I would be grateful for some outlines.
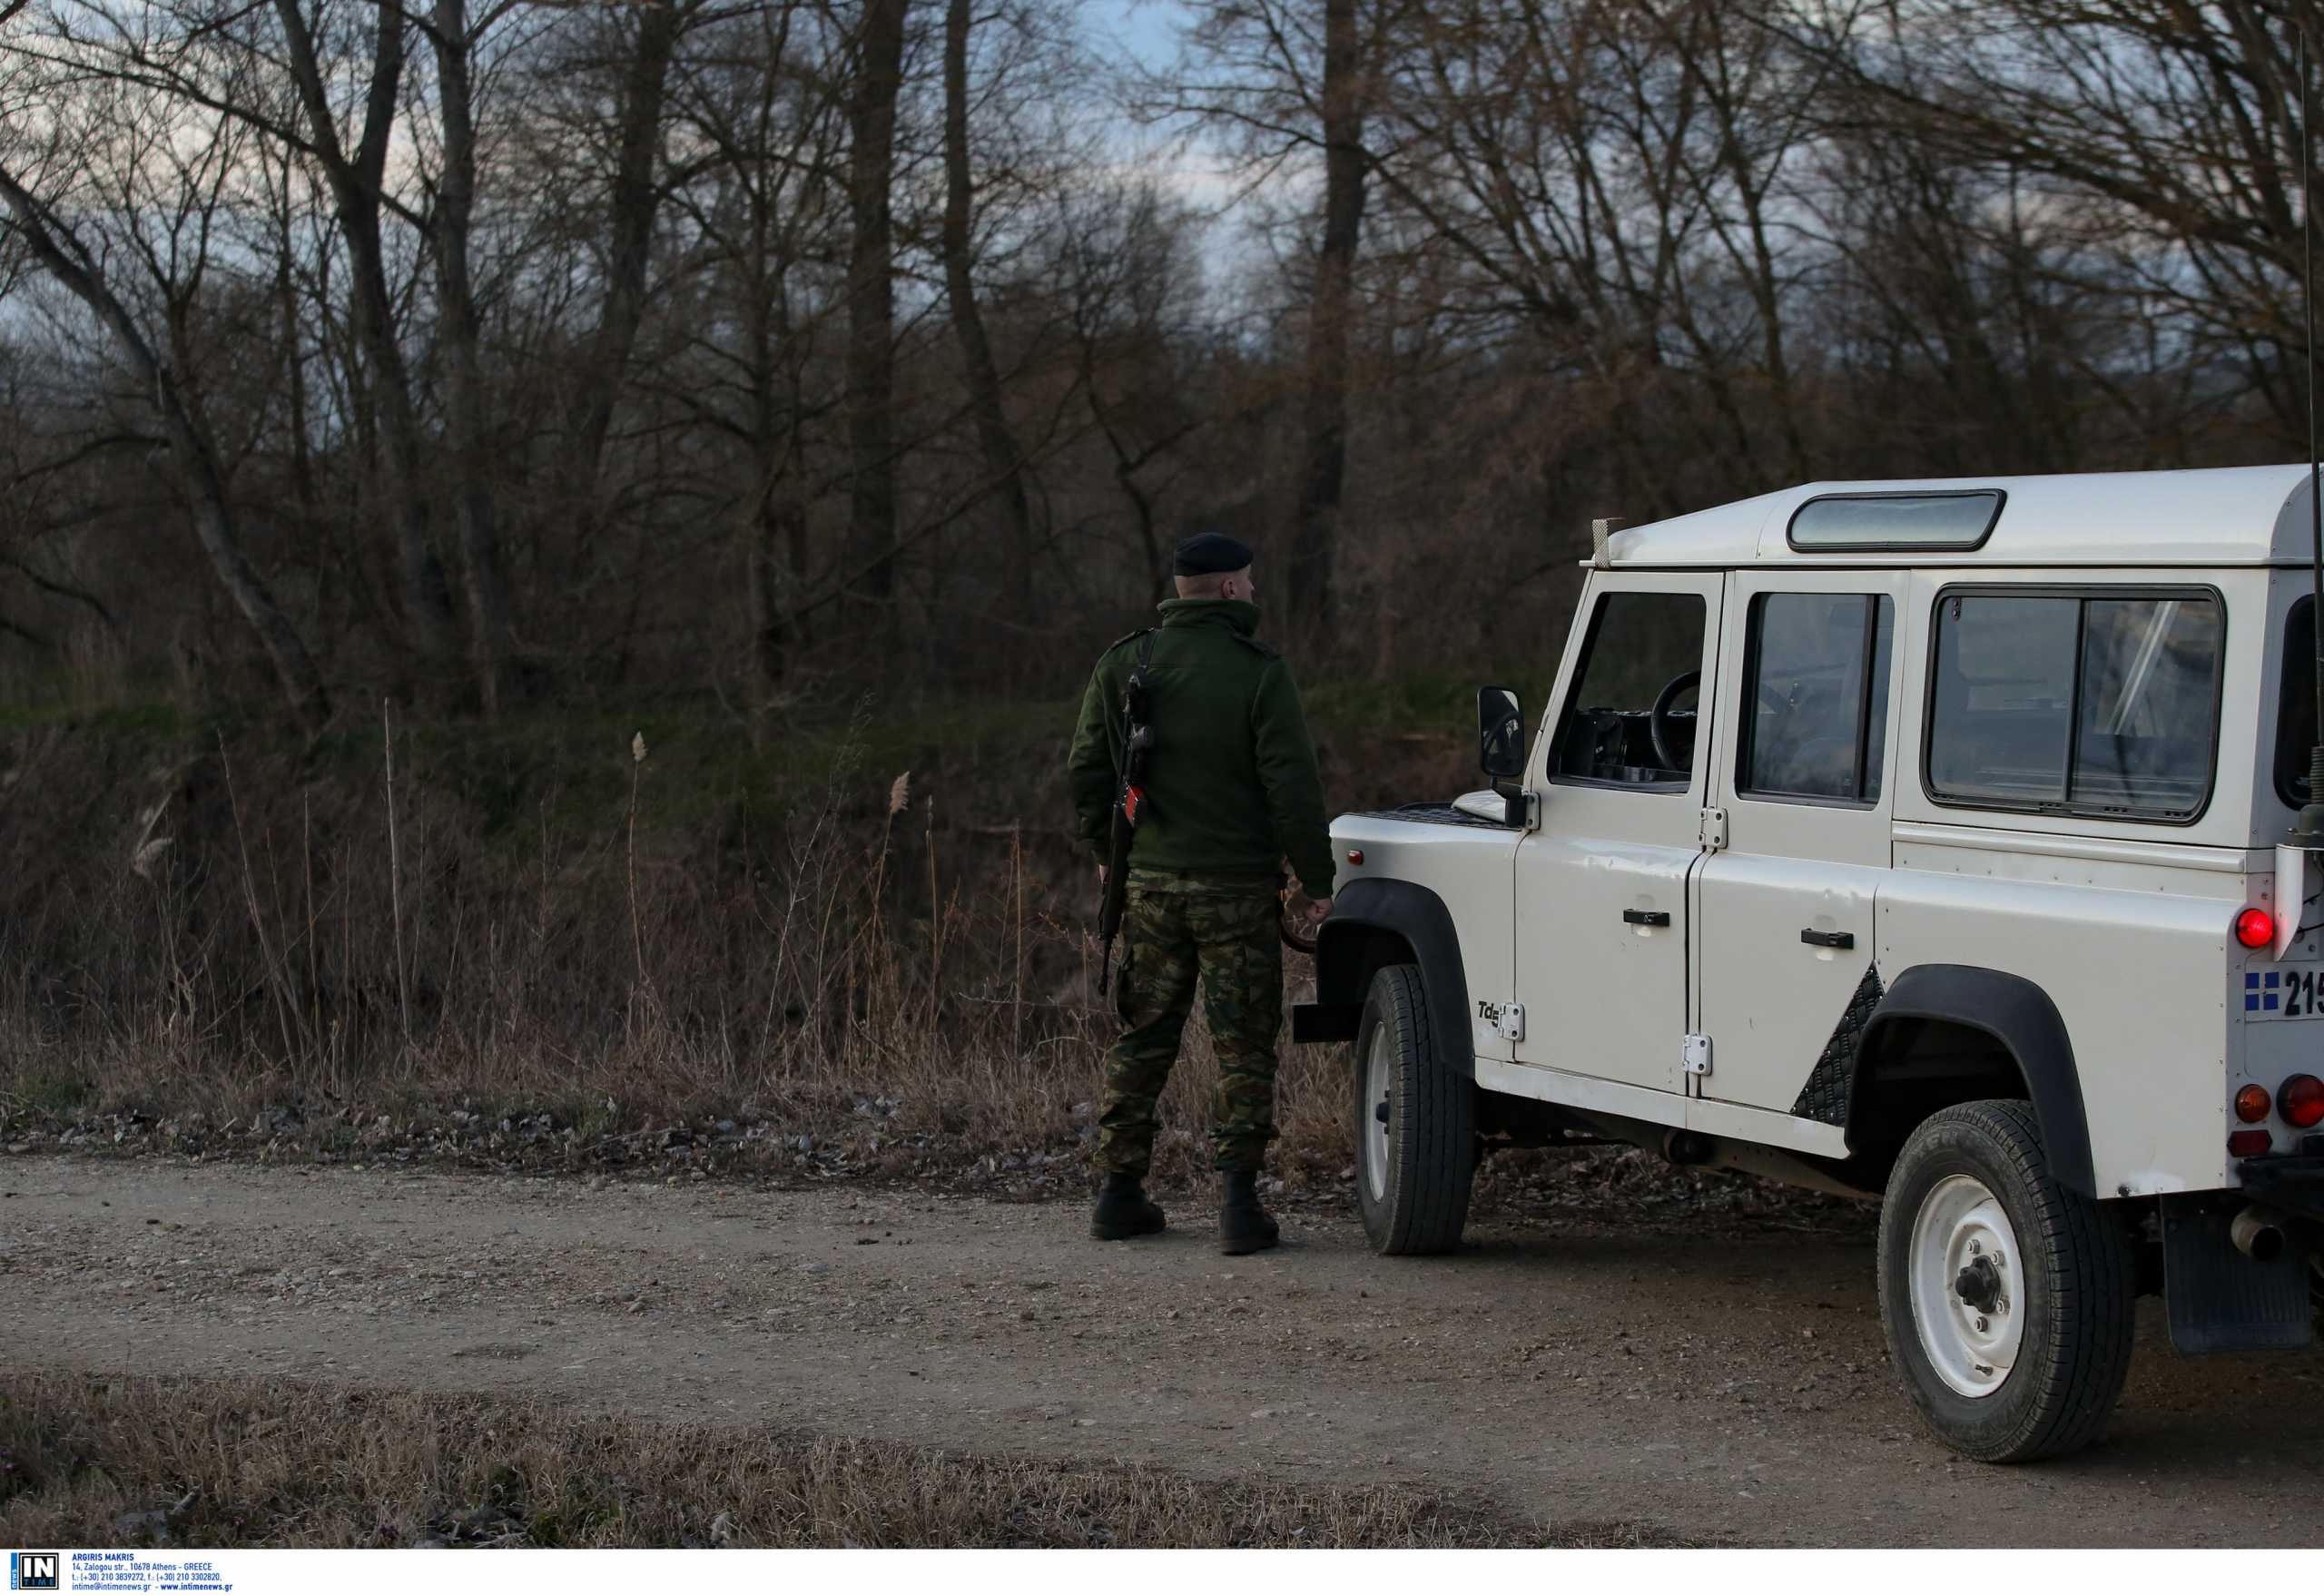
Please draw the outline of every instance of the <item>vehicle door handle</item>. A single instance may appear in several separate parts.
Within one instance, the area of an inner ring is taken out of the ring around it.
[[[1827,931],[1804,928],[1800,933],[1800,941],[1809,946],[1844,950],[1852,950],[1855,944],[1853,933],[1846,931]]]
[[[1649,927],[1669,927],[1672,921],[1669,912],[1631,909],[1623,911],[1622,919],[1626,924]]]

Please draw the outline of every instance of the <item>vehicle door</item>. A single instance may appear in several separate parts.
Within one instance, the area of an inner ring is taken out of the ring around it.
[[[1679,1088],[1681,1043],[1688,1028],[1688,877],[1699,860],[1710,742],[1703,704],[1718,655],[1723,576],[1718,573],[1612,572],[1594,574],[1569,660],[1536,749],[1532,789],[1540,793],[1539,826],[1521,841],[1515,862],[1515,998],[1525,1006],[1525,1032],[1515,1047],[1516,1061],[1666,1092]]]
[[[1875,899],[1890,869],[1896,614],[1906,589],[1902,573],[1739,572],[1730,588],[1728,662],[1715,711],[1721,724],[1714,790],[1727,818],[1725,848],[1708,856],[1698,876],[1699,1030],[1709,1039],[1708,1068],[1695,1088],[1703,1098],[1841,1124],[1855,1041],[1883,989],[1876,963]]]

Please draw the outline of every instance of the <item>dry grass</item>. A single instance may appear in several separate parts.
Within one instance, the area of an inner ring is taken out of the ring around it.
[[[1463,1546],[1546,1541],[1477,1504],[1407,1489],[1313,1490],[1246,1479],[1201,1480],[1156,1469],[973,1457],[888,1444],[569,1415],[536,1403],[339,1390],[306,1384],[0,1373],[0,1542],[95,1545],[155,1539],[198,1545],[395,1546],[425,1543],[593,1546]],[[1640,1544],[1669,1542],[1640,1524],[1600,1523],[1566,1528],[1551,1543]]]
[[[1078,1186],[1108,1025],[1093,999],[1090,871],[1059,834],[1056,794],[1027,776],[1061,752],[1042,743],[964,762],[958,745],[913,748],[911,778],[869,764],[874,732],[862,724],[788,765],[732,764],[704,738],[618,730],[587,755],[414,732],[399,715],[319,752],[271,748],[256,734],[140,748],[94,732],[31,734],[0,744],[0,1140],[51,1141],[74,1130],[198,1150],[362,1157],[383,1142],[476,1147],[475,1127],[509,1125],[501,1147],[594,1164],[676,1143],[774,1171],[1004,1175]],[[1338,1057],[1285,1047],[1280,1165],[1334,1176],[1345,1159]],[[1207,1167],[1201,1127],[1216,1068],[1197,1017],[1168,1105],[1156,1174],[1166,1184]]]

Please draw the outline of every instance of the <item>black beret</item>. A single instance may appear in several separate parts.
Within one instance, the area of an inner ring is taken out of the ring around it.
[[[1175,547],[1174,573],[1182,576],[1237,572],[1251,566],[1255,556],[1247,545],[1218,532],[1205,532],[1185,539]]]

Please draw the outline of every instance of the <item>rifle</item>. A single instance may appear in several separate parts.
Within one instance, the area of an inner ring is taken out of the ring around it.
[[[1136,664],[1126,684],[1122,711],[1124,734],[1118,753],[1118,787],[1110,816],[1108,855],[1099,920],[1101,960],[1098,994],[1106,994],[1113,966],[1113,947],[1124,918],[1132,840],[1147,805],[1144,784],[1155,740],[1147,676],[1156,635],[1150,629],[1142,642]]]

